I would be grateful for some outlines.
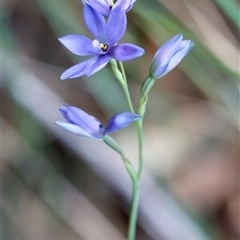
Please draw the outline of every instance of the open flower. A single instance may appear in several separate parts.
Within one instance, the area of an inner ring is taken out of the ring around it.
[[[62,80],[69,78],[75,78],[81,76],[85,74],[89,76],[93,74],[101,69],[108,63],[111,58],[113,58],[119,61],[127,61],[138,57],[144,54],[144,49],[132,44],[126,43],[120,44],[116,44],[122,37],[126,29],[127,20],[126,19],[126,15],[122,7],[115,8],[110,14],[107,23],[104,18],[104,17],[90,6],[86,4],[84,7],[84,18],[87,26],[89,30],[95,38],[93,41],[86,37],[81,35],[68,35],[58,39],[68,50],[79,56],[94,55],[87,60],[75,65],[64,72],[61,76]]]
[[[134,3],[137,0],[116,0],[118,1],[110,0],[82,0],[83,4],[87,4],[94,8],[96,11],[100,12],[103,16],[108,17],[111,11],[120,6],[124,9],[125,12],[127,12],[132,8]]]
[[[180,34],[173,37],[169,40],[163,45],[161,46],[155,54],[151,64],[150,71],[150,75],[154,80],[163,76],[173,69],[188,53],[192,48],[194,46],[194,42],[190,40],[183,40],[183,38],[182,34]]]
[[[64,106],[59,109],[64,118],[65,118],[66,122],[60,121],[56,121],[55,123],[66,130],[80,136],[97,139],[102,139],[106,134],[117,131],[127,126],[134,121],[143,118],[140,116],[130,112],[126,112],[120,113],[112,117],[109,121],[106,127],[103,127],[99,120],[83,111],[82,110],[72,106]]]

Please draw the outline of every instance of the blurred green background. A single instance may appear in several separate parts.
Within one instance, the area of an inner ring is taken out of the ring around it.
[[[2,183],[1,220],[2,240],[122,240],[126,238],[131,189],[131,183],[119,156],[101,142],[75,136],[54,125],[54,121],[63,119],[57,108],[67,104],[76,106],[95,116],[104,123],[114,114],[128,109],[121,87],[113,75],[109,66],[92,76],[60,81],[59,77],[64,70],[83,59],[70,53],[58,42],[57,38],[71,33],[82,34],[91,37],[84,24],[82,13],[82,4],[80,0],[2,0],[1,29],[1,141],[1,179]],[[239,190],[239,61],[238,57],[239,33],[239,2],[234,0],[137,0],[133,8],[128,14],[128,28],[122,42],[130,42],[145,48],[146,54],[142,57],[124,64],[135,109],[137,109],[141,84],[148,74],[150,62],[157,48],[174,35],[183,33],[185,39],[195,40],[195,47],[176,69],[157,81],[150,93],[144,124],[144,171],[141,183],[141,196],[137,234],[137,240],[232,240],[239,239],[240,232],[239,225],[240,201]],[[117,140],[133,163],[137,165],[137,138],[135,124],[112,135]]]

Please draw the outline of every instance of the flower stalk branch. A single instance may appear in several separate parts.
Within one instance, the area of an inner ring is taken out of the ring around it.
[[[131,176],[128,170],[128,172],[132,180],[132,198],[130,215],[128,233],[128,240],[135,240],[137,221],[138,210],[139,196],[139,183],[143,167],[143,155],[142,151],[143,147],[142,126],[142,119],[138,119],[140,120],[136,121],[138,131],[138,145],[139,157],[138,170],[132,175]],[[128,106],[131,112],[134,113],[134,110],[130,95],[125,72],[123,64],[120,60],[119,62],[120,70],[118,68],[116,61],[113,60],[114,62],[111,61],[114,74],[121,84],[128,104]],[[119,74],[119,70],[120,72],[122,74]]]
[[[112,138],[108,135],[106,135],[103,139],[104,142],[110,147],[118,153],[119,153],[122,159],[126,169],[131,179],[132,183],[132,194],[131,207],[129,223],[128,234],[128,240],[134,240],[135,238],[136,233],[137,217],[138,213],[139,193],[139,179],[138,174],[132,165],[130,161],[126,158],[117,142]]]

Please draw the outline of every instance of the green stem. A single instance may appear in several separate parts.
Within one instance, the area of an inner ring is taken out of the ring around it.
[[[122,74],[124,81],[127,82],[127,80],[124,67],[122,62],[120,60],[119,63]]]
[[[138,141],[139,159],[139,164],[137,173],[139,180],[140,178],[143,166],[143,155],[142,151],[143,145],[142,126],[142,119],[136,121],[138,132]],[[123,64],[122,62],[119,62],[120,67],[123,79],[123,81],[120,81],[122,85],[124,91],[128,104],[130,110],[134,113],[133,105],[132,104],[128,87],[127,82],[126,76]]]
[[[119,153],[122,159],[126,169],[132,181],[133,186],[132,197],[131,209],[130,216],[128,232],[128,240],[134,240],[135,238],[136,231],[137,217],[138,210],[139,192],[139,179],[136,171],[129,160],[125,157],[121,148],[118,144],[113,138],[108,135],[106,135],[103,139],[104,142],[110,147],[118,153]]]
[[[131,208],[130,217],[128,233],[128,240],[134,240],[135,238],[136,232],[137,218],[138,212],[139,194],[139,179],[137,178],[133,178],[135,179],[132,179],[133,186],[132,195],[132,199]]]
[[[135,113],[132,103],[130,95],[128,88],[127,82],[123,82],[125,83],[122,83],[122,86],[126,97],[129,108],[132,113]]]
[[[141,118],[140,120],[137,121],[138,137],[138,145],[139,149],[138,147],[139,155],[139,164],[137,174],[139,180],[142,172],[143,166],[143,150],[142,152],[143,144],[143,138],[142,123],[143,123]]]
[[[142,147],[142,119],[141,119],[136,122],[138,130],[139,153],[139,165],[137,173],[135,177],[132,177],[133,190],[132,191],[132,199],[130,216],[128,232],[128,240],[134,240],[135,238],[136,233],[137,217],[138,213],[139,193],[139,181],[141,174],[143,166]],[[123,79],[121,82],[127,101],[130,110],[134,113],[134,111],[129,91],[125,72],[122,62],[119,62],[120,67]]]
[[[128,230],[128,240],[135,240],[136,231],[137,221],[138,212],[139,194],[139,179],[137,174],[129,160],[124,157],[124,155],[122,155],[122,158],[124,162],[126,168],[131,178],[132,182],[132,194],[131,207],[129,223]]]
[[[130,216],[128,232],[128,240],[135,240],[136,231],[137,219],[138,212],[139,194],[139,181],[142,171],[143,166],[142,145],[143,140],[142,139],[142,119],[136,121],[138,132],[139,154],[139,165],[137,173],[133,168],[130,162],[126,159],[122,153],[118,151],[121,155],[124,161],[125,166],[131,178],[133,186],[132,195],[131,209]],[[129,108],[132,113],[135,113],[131,99],[129,91],[125,72],[123,64],[121,61],[119,61],[120,71],[119,70],[117,64],[115,60],[112,60],[111,63],[113,71],[115,75],[121,84],[125,95],[126,97]]]
[[[128,87],[126,76],[123,64],[120,60],[119,62],[120,68],[122,74],[123,80],[121,83],[126,97],[129,108],[132,113],[135,113],[132,103]]]

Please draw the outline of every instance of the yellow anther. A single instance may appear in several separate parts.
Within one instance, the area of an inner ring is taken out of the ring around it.
[[[110,10],[114,5],[114,1],[113,1],[111,2],[110,3]]]
[[[104,51],[107,51],[108,49],[108,45],[106,44],[100,43],[99,47]]]

